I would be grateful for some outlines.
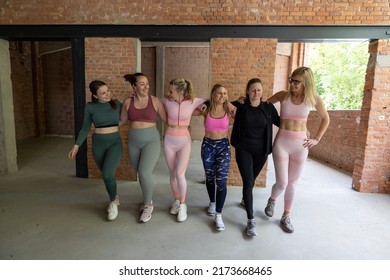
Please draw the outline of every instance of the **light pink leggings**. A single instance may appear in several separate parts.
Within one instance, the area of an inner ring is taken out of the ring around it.
[[[276,181],[272,188],[271,197],[274,201],[285,189],[284,200],[284,212],[290,212],[293,203],[295,192],[295,185],[301,174],[308,155],[308,149],[303,147],[304,139],[307,139],[306,131],[292,131],[281,129],[277,133],[273,147],[273,158],[275,170]]]
[[[170,182],[173,194],[175,199],[179,199],[181,203],[185,203],[187,188],[187,184],[185,174],[189,162],[191,150],[191,139],[189,133],[187,129],[179,129],[185,132],[181,135],[173,135],[168,132],[172,128],[168,128],[168,130],[164,138],[164,153],[167,164],[169,169],[170,175]]]

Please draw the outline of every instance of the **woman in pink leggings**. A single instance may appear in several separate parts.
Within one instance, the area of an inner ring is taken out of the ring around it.
[[[325,132],[329,124],[329,117],[322,100],[315,90],[314,77],[310,68],[306,67],[300,67],[295,70],[289,79],[289,87],[288,91],[280,91],[267,100],[272,103],[280,102],[280,126],[273,147],[273,158],[275,170],[276,181],[272,188],[271,196],[265,209],[265,214],[269,217],[273,217],[275,202],[278,196],[284,191],[284,211],[280,223],[281,228],[288,233],[292,233],[294,229],[291,223],[289,215],[293,204],[295,192],[295,186],[301,174],[308,155],[308,149],[318,144]],[[311,109],[314,105],[321,120],[319,127],[313,138],[307,138],[307,119]]]
[[[165,106],[168,117],[168,127],[165,133],[163,146],[165,157],[170,173],[170,182],[173,195],[175,200],[170,209],[170,214],[177,214],[177,220],[180,222],[185,221],[187,217],[187,206],[185,202],[186,199],[187,185],[185,174],[189,161],[191,150],[191,140],[189,128],[191,117],[196,109],[206,101],[200,98],[195,98],[193,88],[191,81],[183,79],[175,79],[170,82],[167,97],[161,100]]]

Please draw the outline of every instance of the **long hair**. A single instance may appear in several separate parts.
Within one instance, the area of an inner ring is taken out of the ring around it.
[[[257,78],[254,78],[250,79],[247,83],[245,91],[246,101],[249,102],[249,96],[248,92],[250,87],[251,87],[252,84],[256,83],[260,83],[261,85],[263,84],[261,80],[262,79]]]
[[[216,83],[212,88],[210,94],[210,105],[207,111],[209,112],[213,110],[216,106],[215,102],[212,97],[215,93],[217,89],[222,88],[226,88],[221,84]],[[230,113],[228,109],[228,100],[225,100],[225,102],[223,104],[224,111],[229,114]]]
[[[291,77],[296,76],[300,76],[302,80],[302,83],[304,87],[304,91],[305,101],[307,101],[311,106],[315,106],[316,102],[315,97],[317,93],[316,93],[314,77],[312,70],[308,67],[300,67],[296,69],[295,69],[291,75]],[[290,86],[287,93],[286,98],[290,97],[292,93],[291,86]]]
[[[192,83],[190,80],[188,80],[181,78],[178,78],[171,80],[169,84],[175,86],[177,91],[179,92],[183,92],[183,97],[192,101],[193,101],[194,97],[194,91]]]
[[[100,87],[108,85],[106,83],[100,80],[92,80],[94,81],[90,82],[89,87],[91,94],[91,98],[92,102],[98,102],[98,98],[95,97],[96,94],[97,96],[97,92]],[[117,105],[115,101],[114,100],[110,100],[109,102],[112,109],[117,109]]]

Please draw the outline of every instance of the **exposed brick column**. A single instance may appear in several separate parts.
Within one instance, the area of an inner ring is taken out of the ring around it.
[[[86,70],[86,90],[87,102],[89,102],[91,95],[88,86],[92,80],[99,79],[107,83],[111,92],[115,95],[118,100],[123,101],[128,94],[129,90],[129,84],[123,79],[123,75],[129,73],[133,73],[137,71],[137,56],[140,48],[138,48],[139,40],[132,38],[87,38],[85,42]],[[122,180],[136,180],[136,176],[128,157],[127,140],[128,123],[120,128],[123,146],[123,154],[121,162],[116,173],[116,178]],[[87,140],[88,146],[88,158],[89,176],[93,178],[101,178],[101,174],[93,159],[91,148],[92,146],[91,133]]]
[[[273,39],[212,39],[210,49],[211,86],[217,83],[221,83],[227,88],[229,96],[229,100],[234,100],[245,94],[245,89],[247,81],[252,78],[257,77],[263,81],[264,96],[262,97],[265,99],[273,94],[276,51],[277,40]],[[231,165],[227,184],[231,186],[242,186],[242,182],[237,165],[235,161],[235,151],[232,147]],[[257,180],[255,185],[264,187],[266,183],[266,175],[267,165],[265,165]]]
[[[359,130],[357,142],[356,156],[354,168],[352,185],[353,189],[362,192],[390,193],[390,91],[390,40],[375,40],[370,43],[369,48],[370,56],[367,69],[366,78]]]

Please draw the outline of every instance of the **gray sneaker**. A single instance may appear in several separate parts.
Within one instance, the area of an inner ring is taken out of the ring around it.
[[[258,235],[256,229],[256,225],[254,221],[254,219],[249,219],[247,222],[247,226],[246,231],[248,236],[256,236]]]
[[[274,213],[275,201],[271,199],[271,196],[268,200],[267,205],[265,208],[265,213],[268,217],[272,217]]]
[[[170,209],[170,214],[176,215],[176,213],[177,215],[180,207],[180,202],[179,200],[175,200],[175,201],[172,205]]]
[[[152,215],[151,215],[153,211],[154,208],[153,205],[146,205],[145,207],[144,205],[140,218],[140,222],[146,223],[147,222],[151,219]]]
[[[280,225],[283,231],[285,231],[287,233],[293,233],[294,231],[294,229],[291,223],[290,218],[288,215],[286,216],[282,216],[281,220],[280,221]]]

